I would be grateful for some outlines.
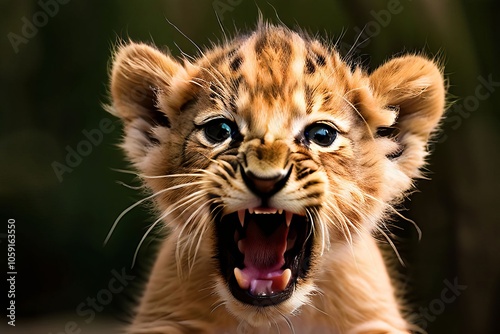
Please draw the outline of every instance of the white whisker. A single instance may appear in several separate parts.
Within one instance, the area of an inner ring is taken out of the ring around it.
[[[201,55],[205,56],[203,52],[199,46],[191,39],[184,33],[174,24],[167,18],[165,16],[165,20],[175,29],[183,36],[195,46]]]
[[[211,309],[210,313],[212,313],[216,311],[216,309],[227,304],[226,303],[225,301],[220,301],[222,302],[218,302],[217,305],[216,305]]]
[[[365,43],[368,39],[368,38],[364,40],[363,41],[362,43],[358,44],[360,38],[364,32],[367,26],[366,24],[361,31],[360,31],[353,44],[346,54],[345,56],[348,60],[349,57],[351,57],[351,52],[355,51],[356,48],[363,43]]]
[[[400,218],[412,224],[414,227],[418,235],[418,240],[420,241],[422,237],[422,232],[419,226],[412,220],[406,217],[402,214],[395,208],[391,205],[390,205],[371,195],[367,194],[366,195],[367,197],[385,206],[387,210],[398,216]]]
[[[280,311],[278,309],[278,311],[280,315],[287,325],[290,330],[290,332],[291,334],[295,334],[295,330],[293,325],[289,318]]]
[[[133,186],[121,181],[116,181],[116,183],[127,188],[134,190],[140,190],[144,188],[143,186]]]
[[[139,250],[142,244],[148,235],[155,226],[173,212],[174,212],[182,206],[180,206],[168,211],[162,215],[152,224],[144,234],[139,242],[139,244],[136,249],[134,255],[132,262],[132,267],[134,267],[137,256],[139,252]],[[192,194],[192,195],[188,197],[191,197],[195,194]],[[199,200],[201,197],[197,199]],[[182,204],[185,205],[185,203]]]
[[[132,269],[135,265],[136,259],[141,246],[144,241],[153,228],[165,217],[163,216],[162,216],[159,218],[150,226],[142,237],[134,253],[132,263]]]
[[[188,245],[185,243],[189,244],[189,239],[193,237],[188,233],[187,237],[184,237],[184,232],[187,227],[189,227],[189,232],[193,231],[193,227],[189,225],[198,212],[205,207],[201,206],[193,212],[184,222],[178,236],[179,240],[177,244],[175,253],[177,264],[179,277],[182,277],[182,257],[187,248],[188,250],[188,268],[191,268],[191,264],[189,256],[189,252]],[[204,200],[206,200],[203,195],[198,196],[195,200],[179,214],[176,219],[183,215],[185,212],[195,205],[199,203]],[[183,242],[184,238],[187,238],[187,242]],[[181,204],[185,206],[185,203]]]
[[[190,80],[189,82],[196,85],[201,88],[205,87],[204,86],[198,82],[194,80]]]
[[[153,175],[153,176],[129,170],[111,168],[111,170],[127,174],[131,174],[137,176],[141,178],[152,179],[168,178],[181,177],[200,177],[203,175],[201,174],[193,173],[177,174],[157,175]],[[204,171],[201,169],[197,170],[200,171]]]
[[[208,228],[209,224],[206,222],[204,222],[205,224],[198,223],[193,236],[198,240],[193,254],[191,256],[193,245],[195,243],[189,242],[190,246],[188,250],[188,264],[189,272],[190,274],[192,270],[197,256],[200,245],[203,239],[204,234]],[[195,217],[204,207],[200,206],[196,211],[194,211],[192,215],[188,218],[187,222],[191,221],[191,217]],[[208,205],[211,203],[209,202],[206,204]],[[190,262],[190,259],[192,259],[192,262]]]
[[[376,226],[376,228],[384,237],[388,242],[393,250],[398,259],[400,263],[403,267],[406,267],[406,265],[403,260],[400,254],[392,240],[379,226]]]
[[[160,194],[169,190],[170,189],[165,189],[161,191],[151,195],[138,201],[127,208],[117,217],[112,226],[104,242],[104,245],[106,245],[111,236],[115,229],[118,223],[121,219],[123,216],[136,207]]]
[[[181,206],[173,208],[174,209],[169,210],[165,213],[160,216],[148,229],[141,239],[137,247],[133,257],[132,266],[132,268],[135,264],[136,259],[140,248],[142,244],[148,235],[157,224],[164,219],[169,215],[177,210],[187,203],[183,203]],[[193,197],[194,194],[191,195],[187,197]]]
[[[341,96],[338,94],[336,95],[340,96],[358,115],[362,120],[365,125],[365,126],[371,137],[373,139],[375,138],[370,126],[362,114],[357,108],[349,99],[345,97],[345,96],[347,93],[342,96]],[[356,88],[359,89],[361,88]],[[352,91],[355,89],[351,90]]]
[[[136,174],[139,176],[143,178],[150,179],[172,178],[177,177],[200,177],[203,175],[199,174],[172,174],[164,175],[152,176],[141,174]]]
[[[130,170],[121,169],[113,168],[109,168],[113,171],[122,173],[136,175],[137,177],[137,172]]]
[[[327,313],[324,311],[315,306],[311,303],[306,303],[306,305],[321,313],[326,316],[331,318],[332,316]],[[322,296],[325,296],[323,295],[325,294],[321,293]]]
[[[130,211],[136,207],[149,200],[166,192],[187,187],[190,186],[204,184],[209,181],[197,181],[199,182],[186,183],[173,186],[159,191],[138,201],[127,208],[117,217],[112,226],[103,244],[106,245],[115,229],[118,223],[124,215],[125,215]]]

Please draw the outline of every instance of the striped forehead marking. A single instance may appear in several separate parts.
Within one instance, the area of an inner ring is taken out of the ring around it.
[[[205,57],[207,68],[212,69],[220,79],[211,81],[210,94],[211,100],[225,109],[237,113],[242,107],[253,108],[258,105],[262,108],[285,108],[309,114],[322,109],[330,104],[331,94],[327,88],[318,89],[325,80],[333,80],[337,81],[344,76],[343,70],[339,65],[339,59],[329,49],[319,42],[282,28],[262,28],[252,34],[234,40],[225,46],[218,48],[211,56]],[[335,76],[328,75],[332,72],[336,72]]]

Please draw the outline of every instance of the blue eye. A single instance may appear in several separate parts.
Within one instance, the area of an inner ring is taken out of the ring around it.
[[[233,123],[225,119],[216,119],[209,122],[204,126],[204,132],[207,139],[213,143],[220,143],[234,136],[236,132],[235,127]]]
[[[318,145],[323,147],[327,147],[331,145],[335,140],[337,136],[338,132],[332,127],[324,123],[314,123],[310,125],[305,129],[305,136],[306,140],[310,143],[312,142]]]

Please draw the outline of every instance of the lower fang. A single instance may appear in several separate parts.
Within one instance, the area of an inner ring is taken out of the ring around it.
[[[285,289],[289,282],[291,278],[291,270],[288,268],[284,270],[279,281],[278,281],[274,283],[278,285],[275,287],[278,291],[282,291]]]
[[[250,283],[246,276],[245,275],[239,268],[235,267],[234,270],[234,274],[237,282],[241,289],[246,290],[250,287]]]

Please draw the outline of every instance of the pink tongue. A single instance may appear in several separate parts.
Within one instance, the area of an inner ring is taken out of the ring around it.
[[[244,264],[246,268],[253,268],[267,272],[277,270],[283,266],[284,262],[284,255],[287,245],[288,227],[284,224],[280,224],[278,228],[272,233],[269,235],[264,234],[260,227],[250,218],[246,232],[246,238],[241,240],[241,249],[244,254]]]
[[[290,279],[290,269],[284,270],[280,269],[285,263],[284,256],[287,246],[288,227],[284,224],[280,224],[276,230],[267,236],[251,217],[248,222],[246,233],[246,237],[238,242],[239,249],[244,255],[244,269],[235,268],[235,273],[239,286],[243,289],[249,289],[251,294],[258,295],[267,295],[282,291],[285,289]]]

